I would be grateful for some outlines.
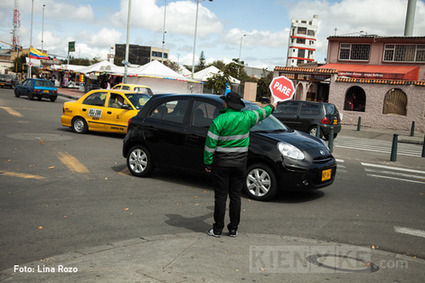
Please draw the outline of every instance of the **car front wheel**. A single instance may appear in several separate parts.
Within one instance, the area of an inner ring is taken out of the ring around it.
[[[72,128],[75,133],[82,134],[86,133],[88,129],[87,123],[85,121],[82,117],[77,117],[73,119],[72,124]]]
[[[145,177],[149,175],[151,173],[152,169],[152,162],[150,154],[148,150],[142,146],[138,145],[137,145],[133,147],[132,147],[127,157],[127,166],[132,175],[139,177]]]
[[[15,93],[15,97],[20,97],[20,95],[19,91],[15,88],[14,93]]]
[[[247,171],[246,181],[246,185],[245,189],[249,196],[249,197],[257,200],[266,201],[272,199],[276,195],[277,191],[277,181],[276,176],[273,170],[269,166],[259,163],[257,163],[250,166]]]

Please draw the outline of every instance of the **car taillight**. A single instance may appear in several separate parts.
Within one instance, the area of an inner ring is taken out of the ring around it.
[[[131,118],[132,119],[131,117],[128,121],[127,128],[128,129],[131,122]]]
[[[322,124],[329,124],[329,119],[327,118],[323,118],[322,120]]]
[[[41,92],[41,90],[39,89],[34,89],[34,92]]]

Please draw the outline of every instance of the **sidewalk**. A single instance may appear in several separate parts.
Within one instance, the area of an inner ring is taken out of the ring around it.
[[[78,99],[86,93],[84,92],[80,92],[78,88],[58,88],[58,95],[72,99]]]
[[[139,238],[81,250],[66,254],[52,257],[5,270],[0,273],[0,281],[5,282],[242,282],[339,282],[343,281],[354,282],[422,282],[425,275],[425,261],[420,259],[377,250],[370,247],[359,247],[300,238],[274,235],[250,234],[241,233],[236,239],[225,236],[214,238],[204,233],[192,233],[173,234],[143,238]],[[65,274],[64,269],[70,272]]]

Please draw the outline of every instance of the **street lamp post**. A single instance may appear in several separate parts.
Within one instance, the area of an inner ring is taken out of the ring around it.
[[[167,31],[165,30],[166,22],[166,12],[167,0],[165,0],[164,12],[164,16],[163,31],[162,49],[161,58],[161,63],[165,62],[164,61],[164,49],[165,39],[165,35]]]
[[[41,42],[41,51],[44,52],[43,46],[44,44],[44,18],[45,4],[43,4],[42,15],[42,27]]]
[[[123,83],[126,83],[127,81],[128,66],[129,54],[129,39],[130,21],[131,4],[131,0],[128,0],[128,12],[127,23],[127,27],[126,46],[125,58],[124,67],[124,74]]]
[[[196,44],[197,28],[198,17],[199,5],[200,2],[204,2],[206,0],[193,0],[197,2],[196,13],[195,26],[194,35],[194,41],[193,50],[192,67],[191,78],[193,79],[195,63]],[[211,2],[214,0],[208,0]]]
[[[28,52],[31,52],[32,40],[33,23],[33,16],[34,4],[34,0],[32,0],[31,18],[31,22],[30,35],[30,51]],[[32,65],[31,61],[31,57],[29,55],[28,78],[30,78],[32,77],[31,70],[32,69],[31,65]]]
[[[243,38],[247,35],[245,33],[242,37],[241,35],[240,42],[239,57],[239,62],[241,60],[241,56],[242,42]]]

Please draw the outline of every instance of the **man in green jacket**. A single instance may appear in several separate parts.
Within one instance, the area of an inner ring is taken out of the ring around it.
[[[249,132],[252,127],[270,115],[274,109],[273,105],[268,105],[260,109],[248,111],[240,111],[246,106],[238,94],[234,92],[230,92],[226,95],[221,97],[224,101],[224,109],[218,117],[214,119],[209,129],[204,150],[204,157],[205,171],[214,173],[214,191],[215,195],[214,216],[214,223],[212,228],[208,231],[208,235],[216,237],[220,237],[224,227],[224,223],[227,195],[228,193],[230,198],[229,209],[230,222],[227,227],[229,231],[229,236],[236,237],[238,226],[240,221],[241,201],[240,197],[245,177],[249,142]]]

